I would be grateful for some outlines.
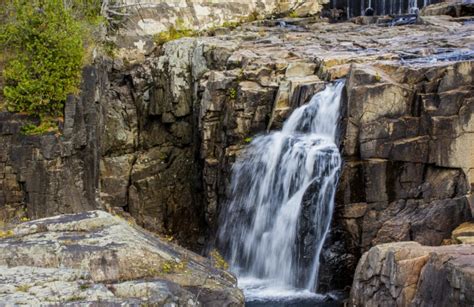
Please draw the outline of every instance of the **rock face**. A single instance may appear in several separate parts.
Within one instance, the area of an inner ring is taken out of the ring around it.
[[[423,9],[421,13],[425,16],[429,16],[446,15],[454,17],[463,17],[470,16],[474,15],[474,3],[467,1],[459,1],[456,3],[445,1],[448,3],[442,3],[435,5],[429,6]]]
[[[474,302],[474,272],[472,264],[474,263],[474,245],[454,245],[435,247],[423,246],[415,242],[400,242],[379,245],[371,249],[363,255],[357,267],[351,292],[350,305],[356,306],[472,306]]]
[[[439,64],[435,66],[395,66],[383,64],[370,66],[353,65],[347,83],[348,111],[346,119],[347,126],[343,143],[346,160],[337,200],[340,207],[335,220],[350,234],[346,238],[349,248],[356,255],[379,243],[413,240],[426,245],[440,245],[444,239],[449,239],[452,230],[460,224],[473,218],[468,194],[473,180],[471,172],[473,168],[472,147],[473,82],[474,68],[473,61],[453,64]]]
[[[136,226],[102,211],[91,211],[73,215],[65,215],[23,223],[11,230],[2,233],[4,238],[0,240],[0,289],[2,304],[29,304],[98,306],[96,304],[119,305],[140,304],[192,306],[243,306],[243,295],[236,285],[236,279],[227,272],[214,268],[208,260],[174,245],[167,243]]]
[[[97,208],[97,202],[99,187],[99,174],[98,170],[100,158],[99,148],[100,144],[100,107],[98,103],[105,76],[95,67],[86,67],[83,72],[82,94],[79,98],[70,97],[66,103],[63,134],[58,136],[52,134],[41,136],[24,136],[21,132],[21,128],[24,124],[36,121],[23,115],[13,114],[5,112],[0,113],[0,220],[4,221],[19,220],[23,215],[32,218],[39,218],[64,213],[78,212]]]
[[[25,119],[19,115],[1,114],[0,134],[0,212],[7,220],[24,215],[25,206],[30,218],[102,208],[131,215],[139,224],[150,230],[173,235],[179,242],[199,251],[210,241],[217,227],[220,208],[226,204],[232,163],[256,134],[280,127],[291,111],[322,89],[329,80],[347,78],[340,140],[345,163],[337,197],[333,226],[323,252],[320,290],[344,287],[349,284],[358,259],[375,244],[405,240],[414,240],[427,245],[437,245],[450,238],[452,229],[471,219],[471,201],[468,197],[473,181],[473,81],[473,24],[453,17],[422,16],[419,24],[395,27],[346,23],[330,24],[314,18],[287,19],[258,21],[231,29],[219,29],[213,37],[185,38],[158,46],[151,45],[147,52],[131,61],[121,58],[96,58],[97,68],[86,68],[83,93],[78,103],[67,103],[64,136],[25,137],[18,132]]]
[[[188,29],[200,30],[219,27],[226,23],[250,21],[260,18],[277,15],[287,15],[291,13],[298,16],[305,16],[318,14],[329,0],[312,0],[308,1],[296,0],[232,0],[223,2],[206,0],[178,1],[152,0],[118,0],[104,9],[111,17],[111,22],[117,16],[120,30],[115,36],[115,42],[121,48],[132,50],[135,56],[148,53],[153,46],[151,36],[160,32],[166,31],[176,26]],[[121,15],[116,16],[118,11]]]

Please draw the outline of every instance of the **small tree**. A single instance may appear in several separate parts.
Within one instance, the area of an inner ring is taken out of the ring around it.
[[[62,0],[5,0],[4,14],[5,18],[0,27],[0,43],[4,48],[4,52],[8,53],[6,67],[3,72],[5,84],[3,91],[8,110],[12,112],[23,112],[40,117],[42,124],[51,127],[51,119],[62,116],[65,102],[68,94],[78,93],[84,57],[83,38],[83,30],[80,22],[74,19],[70,9],[66,8]]]

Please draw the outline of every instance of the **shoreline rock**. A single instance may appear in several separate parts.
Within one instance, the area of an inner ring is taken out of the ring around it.
[[[452,245],[435,247],[425,246],[415,242],[399,242],[378,245],[372,248],[362,256],[357,267],[349,301],[350,306],[434,306],[472,306],[474,302],[474,245]]]
[[[146,231],[122,219],[102,211],[91,211],[77,214],[57,216],[23,223],[12,229],[0,239],[0,286],[1,302],[8,304],[81,304],[81,306],[94,306],[98,303],[139,304],[176,304],[180,306],[243,306],[244,295],[236,286],[236,279],[232,274],[214,267],[209,260],[173,244],[166,242]]]

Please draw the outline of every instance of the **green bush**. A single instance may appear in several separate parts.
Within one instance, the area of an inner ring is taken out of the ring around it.
[[[83,63],[85,56],[84,44],[85,30],[82,22],[74,18],[72,11],[72,6],[63,6],[68,1],[58,0],[7,0],[4,6],[4,19],[0,26],[0,43],[7,55],[7,61],[3,73],[5,83],[3,92],[8,110],[12,112],[20,112],[39,116],[43,122],[63,115],[64,104],[68,95],[77,93],[79,88]]]

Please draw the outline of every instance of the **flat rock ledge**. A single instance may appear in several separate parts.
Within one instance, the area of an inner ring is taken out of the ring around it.
[[[122,219],[102,211],[91,211],[79,214],[63,215],[22,223],[14,228],[0,232],[0,306],[20,305],[61,306],[143,306],[143,304],[155,306],[244,306],[244,295],[236,286],[236,279],[230,273],[213,267],[211,261],[173,244],[169,243]]]
[[[400,242],[377,245],[364,254],[358,264],[351,292],[350,306],[474,306],[474,245],[469,244],[440,246],[436,247],[423,246],[415,242]]]

